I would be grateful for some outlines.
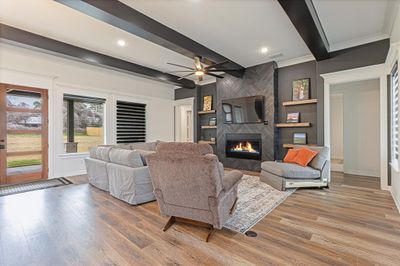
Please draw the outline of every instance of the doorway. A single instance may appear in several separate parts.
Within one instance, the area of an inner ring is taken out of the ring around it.
[[[48,178],[48,97],[47,90],[29,87],[6,84],[0,84],[0,181],[0,185],[21,183]]]
[[[380,176],[380,86],[379,79],[371,79],[331,85],[330,92],[330,139],[332,171],[342,172],[346,174],[368,177],[374,177],[378,180]]]
[[[192,105],[188,104],[184,104],[180,105],[176,105],[175,108],[175,141],[180,142],[193,142],[193,128],[194,130],[193,121],[193,110]]]

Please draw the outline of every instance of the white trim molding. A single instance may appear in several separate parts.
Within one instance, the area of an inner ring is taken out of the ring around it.
[[[278,61],[277,64],[279,69],[280,68],[285,67],[298,64],[307,62],[315,60],[315,58],[312,54],[308,54],[310,55],[307,55],[295,58],[282,61]]]
[[[323,74],[321,76],[324,80],[324,138],[325,146],[330,147],[330,89],[332,85],[351,82],[374,79],[380,79],[380,161],[380,184],[382,190],[387,190],[389,189],[387,181],[388,174],[387,169],[388,162],[387,153],[387,99],[387,68],[385,64],[381,64],[331,73]]]

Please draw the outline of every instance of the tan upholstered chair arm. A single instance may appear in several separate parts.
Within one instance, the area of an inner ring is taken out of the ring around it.
[[[240,181],[243,176],[242,172],[236,170],[232,170],[232,171],[227,172],[222,178],[223,187],[224,191],[229,191],[234,185]]]

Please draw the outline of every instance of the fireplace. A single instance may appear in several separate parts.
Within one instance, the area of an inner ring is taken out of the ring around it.
[[[226,157],[246,159],[261,160],[261,153],[262,149],[261,136],[260,134],[249,134],[251,133],[235,134],[231,133],[226,135],[226,143],[225,147],[226,153]]]

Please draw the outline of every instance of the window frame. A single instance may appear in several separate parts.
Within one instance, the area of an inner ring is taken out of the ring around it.
[[[67,117],[65,118],[63,113],[63,119],[67,119],[67,130],[66,128],[67,136],[67,141],[63,144],[68,143],[75,142],[74,113],[74,103],[77,102],[90,103],[103,104],[103,118],[102,116],[103,138],[102,143],[99,145],[104,145],[106,142],[106,137],[105,133],[106,129],[106,113],[107,99],[103,98],[88,96],[79,95],[75,94],[63,93],[63,105],[66,100],[67,104]],[[82,152],[77,151],[75,152],[68,152],[64,146],[63,154],[68,157],[83,154],[88,154],[90,151]],[[64,128],[63,133],[64,135]],[[71,126],[72,123],[72,128]]]
[[[397,170],[399,166],[399,144],[400,138],[399,134],[400,122],[400,116],[399,112],[400,110],[399,79],[398,60],[393,65],[392,69],[390,73],[390,101],[391,99],[390,106],[390,141],[391,149],[390,153],[391,165]],[[395,87],[395,77],[397,77],[397,87]],[[394,116],[397,115],[397,117]]]

